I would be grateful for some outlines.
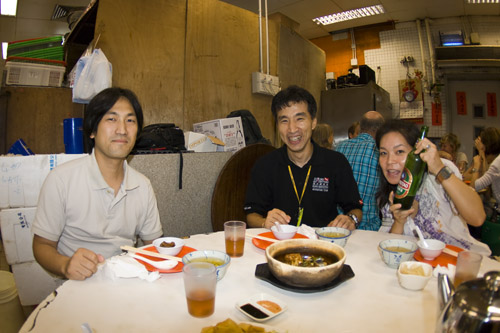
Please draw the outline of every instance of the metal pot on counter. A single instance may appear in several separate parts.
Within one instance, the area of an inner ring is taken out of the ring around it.
[[[500,332],[500,272],[496,271],[485,273],[484,277],[462,283],[455,291],[447,275],[443,274],[439,274],[438,279],[438,291],[441,303],[442,311],[436,327],[436,332]]]

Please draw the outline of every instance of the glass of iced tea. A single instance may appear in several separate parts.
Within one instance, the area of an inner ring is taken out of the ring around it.
[[[187,303],[188,311],[190,315],[200,318],[207,317],[214,313],[215,297],[217,279],[216,272],[216,268],[213,264],[205,262],[193,262],[183,266],[183,277]]]
[[[454,280],[454,285],[456,289],[461,283],[474,279],[476,279],[481,265],[482,257],[480,254],[472,252],[467,251],[463,251],[458,253],[456,269]]]
[[[228,221],[224,223],[225,243],[226,252],[229,256],[234,257],[241,257],[244,252],[245,237],[246,227],[246,223],[241,221]]]

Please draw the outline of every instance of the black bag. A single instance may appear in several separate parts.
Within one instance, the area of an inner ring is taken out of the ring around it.
[[[241,117],[243,126],[245,139],[245,143],[247,146],[251,144],[260,143],[271,144],[269,140],[263,137],[261,130],[255,118],[252,113],[248,110],[237,110],[231,112],[226,118],[235,117]]]
[[[185,143],[184,134],[182,130],[174,124],[170,123],[160,123],[158,124],[152,124],[144,127],[136,142],[133,152],[156,151],[174,152],[185,151]]]

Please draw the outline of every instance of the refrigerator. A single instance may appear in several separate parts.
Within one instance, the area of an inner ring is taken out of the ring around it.
[[[348,129],[353,122],[360,121],[363,114],[368,111],[376,111],[382,114],[386,120],[392,118],[392,106],[389,93],[379,86],[373,81],[363,85],[357,85],[339,89],[326,90],[321,92],[321,107],[318,118],[318,122],[330,124],[334,131],[334,142],[338,144],[341,141],[348,139]]]

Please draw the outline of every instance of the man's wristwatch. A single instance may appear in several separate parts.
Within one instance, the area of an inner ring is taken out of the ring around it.
[[[352,213],[346,215],[351,218],[354,222],[356,230],[357,229],[359,225],[359,221],[356,215]]]
[[[442,184],[443,181],[449,178],[453,173],[451,169],[449,167],[445,166],[436,174],[436,179],[439,184]]]

